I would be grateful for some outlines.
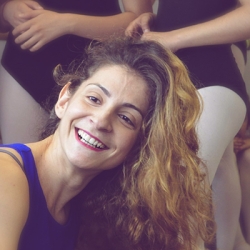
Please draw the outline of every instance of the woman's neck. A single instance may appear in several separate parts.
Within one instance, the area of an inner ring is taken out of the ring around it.
[[[31,149],[34,157],[37,169],[38,176],[47,204],[47,206],[51,214],[56,221],[61,224],[64,224],[67,220],[69,209],[69,201],[83,190],[85,187],[96,175],[92,175],[86,174],[86,172],[76,166],[71,165],[69,161],[63,157],[64,155],[61,151],[60,144],[55,142],[52,135],[44,140],[34,143],[28,145]]]

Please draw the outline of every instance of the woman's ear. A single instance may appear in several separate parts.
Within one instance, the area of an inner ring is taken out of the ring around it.
[[[57,117],[61,119],[64,114],[64,113],[67,108],[69,99],[70,99],[71,95],[69,91],[69,87],[71,83],[72,82],[68,82],[62,89],[59,94],[58,100],[55,106],[55,112],[57,116]]]

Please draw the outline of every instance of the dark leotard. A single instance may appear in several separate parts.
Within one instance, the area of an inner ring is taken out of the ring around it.
[[[36,52],[30,52],[27,50],[22,50],[19,45],[15,44],[13,36],[10,34],[7,41],[2,60],[2,64],[4,67],[17,82],[22,85],[23,88],[27,90],[38,103],[42,104],[51,93],[55,85],[52,72],[56,65],[60,64],[67,67],[71,62],[82,54],[84,49],[90,42],[90,40],[71,35],[66,35],[55,40],[46,45]],[[98,16],[105,16],[117,14],[121,12],[119,6],[118,0],[41,0],[40,3],[44,8],[61,12],[75,13]]]
[[[248,99],[245,84],[236,63],[231,50],[231,44],[226,44],[224,45],[202,46],[201,47],[187,48],[177,51],[176,54],[186,65],[190,73],[191,78],[197,88],[217,85],[226,87],[234,91],[246,102]],[[184,0],[186,1],[178,0],[159,0],[159,8],[156,23],[156,31],[169,31],[207,21],[217,17],[231,10],[236,7],[236,0]]]

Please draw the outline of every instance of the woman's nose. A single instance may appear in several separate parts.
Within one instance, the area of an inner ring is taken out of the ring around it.
[[[111,132],[113,128],[112,127],[112,115],[110,111],[106,110],[99,111],[101,112],[97,112],[91,119],[92,122],[96,128],[96,129],[108,132]]]

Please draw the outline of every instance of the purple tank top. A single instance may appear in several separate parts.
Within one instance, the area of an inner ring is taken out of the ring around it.
[[[18,249],[19,250],[73,250],[74,248],[79,229],[80,219],[79,206],[77,202],[77,197],[71,201],[71,210],[69,218],[66,224],[62,225],[56,222],[48,211],[45,198],[38,178],[35,162],[30,148],[23,144],[12,144],[10,145],[0,145],[3,146],[15,149],[20,155],[22,157],[24,169],[28,180],[30,196],[30,208],[28,218],[22,233]]]

